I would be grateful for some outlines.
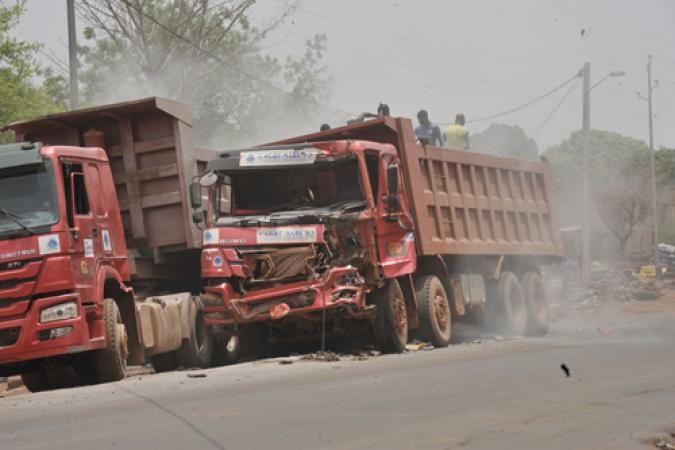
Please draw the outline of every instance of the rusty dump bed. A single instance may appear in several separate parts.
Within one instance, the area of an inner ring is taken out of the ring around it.
[[[404,118],[385,117],[279,142],[290,143],[346,139],[371,140],[395,145],[401,157],[407,190],[412,202],[418,253],[426,255],[442,254],[449,255],[518,255],[561,256],[562,250],[557,214],[554,203],[550,167],[548,163],[498,157],[469,151],[452,150],[428,146],[424,147],[416,143],[411,121]]]
[[[200,248],[200,232],[191,223],[191,214],[187,192],[191,178],[217,153],[194,147],[191,111],[187,105],[160,98],[151,98],[72,111],[14,123],[6,127],[15,131],[17,141],[39,141],[48,145],[103,146],[109,157],[127,240],[127,246],[133,249],[147,249],[168,251]]]

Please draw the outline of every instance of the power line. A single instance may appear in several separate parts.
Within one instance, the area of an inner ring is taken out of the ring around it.
[[[321,103],[302,97],[298,96],[264,79],[250,73],[230,63],[224,59],[210,51],[203,48],[189,39],[173,30],[158,20],[153,16],[147,13],[137,6],[128,0],[121,0],[125,5],[135,10],[149,20],[173,36],[182,41],[215,60],[244,76],[285,94],[307,103],[313,103],[321,106]],[[347,116],[353,116],[353,114],[345,111],[340,110],[324,104],[323,106]]]
[[[532,138],[536,139],[538,137],[550,120],[554,115],[576,86],[577,86],[579,79],[577,78],[576,82],[572,83],[571,86],[551,112],[541,124],[540,126],[536,128]]]
[[[467,123],[477,122],[482,121],[489,120],[519,111],[553,94],[563,88],[567,85],[574,80],[578,78],[579,75],[577,74],[555,88],[519,106],[510,109],[506,111],[490,115],[491,116],[481,117],[476,119],[468,120]]]
[[[403,63],[398,60],[394,61],[383,57],[377,54],[370,53],[361,51],[352,47],[345,47],[332,43],[326,43],[327,47],[339,50],[348,54],[352,57],[357,54],[368,60],[375,60],[390,65],[428,74],[433,73],[449,78],[465,81],[470,81],[488,84],[531,88],[533,84],[517,83],[486,79],[433,70],[432,68],[425,66]],[[277,27],[276,30],[305,40],[312,39],[312,37],[286,28]],[[261,20],[251,17],[250,20],[254,22],[262,23]]]

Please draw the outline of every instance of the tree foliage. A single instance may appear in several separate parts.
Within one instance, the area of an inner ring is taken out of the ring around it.
[[[250,141],[283,136],[283,131],[308,121],[326,99],[329,81],[322,70],[321,59],[326,37],[320,35],[307,42],[305,56],[282,61],[265,53],[261,47],[268,33],[293,14],[295,5],[285,6],[268,22],[261,24],[248,17],[255,0],[121,0],[113,2],[106,0],[83,0],[78,3],[80,11],[90,25],[85,31],[86,43],[82,48],[85,69],[82,78],[85,96],[89,102],[118,101],[153,95],[163,96],[191,104],[195,118],[194,122],[202,141],[219,141],[226,137],[230,145],[234,141]]]
[[[616,238],[618,255],[623,256],[628,242],[635,228],[646,216],[649,211],[649,164],[649,150],[644,142],[609,131],[591,130],[589,138],[589,186],[593,209],[592,213]],[[581,131],[576,131],[558,145],[547,149],[545,155],[552,163],[558,202],[563,223],[582,223],[582,157],[583,135]]]
[[[503,156],[528,159],[538,159],[538,154],[537,145],[535,141],[527,136],[521,127],[503,124],[493,123],[488,128],[481,132],[477,133],[471,137],[471,149],[479,152]]]
[[[54,75],[52,71],[44,68],[37,62],[36,54],[41,45],[35,43],[18,40],[11,35],[24,9],[24,1],[18,1],[8,5],[0,4],[0,97],[2,101],[0,105],[0,124],[5,124],[16,120],[58,111],[65,108],[65,101],[64,78]],[[4,135],[0,138],[4,141],[11,140],[11,136]],[[36,80],[40,81],[39,85]]]

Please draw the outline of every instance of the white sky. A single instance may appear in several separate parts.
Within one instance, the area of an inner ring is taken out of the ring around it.
[[[334,80],[330,103],[332,107],[355,114],[375,110],[379,102],[389,103],[393,114],[414,117],[418,109],[427,109],[433,122],[451,122],[457,112],[463,112],[469,120],[508,110],[540,95],[576,74],[585,60],[591,62],[593,84],[611,71],[625,70],[626,77],[606,80],[592,92],[592,127],[620,132],[647,141],[647,104],[636,96],[636,91],[646,92],[646,62],[648,54],[653,54],[653,74],[662,84],[654,91],[655,145],[675,147],[675,26],[675,0],[464,0],[304,0],[294,17],[269,36],[266,51],[281,58],[302,53],[303,37],[325,32],[329,38],[324,60]],[[44,42],[48,57],[67,63],[66,0],[27,0],[27,10],[16,36]],[[581,82],[576,86],[537,137],[540,150],[561,140],[581,125]],[[494,120],[503,123],[520,125],[532,137],[568,90],[564,89],[544,100],[520,111]],[[274,15],[282,5],[282,0],[260,0],[253,13],[254,26]],[[492,121],[469,124],[474,133],[487,127]],[[312,131],[329,118],[328,114],[307,127]]]

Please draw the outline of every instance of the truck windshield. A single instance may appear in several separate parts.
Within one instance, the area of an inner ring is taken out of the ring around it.
[[[343,160],[299,168],[278,168],[255,171],[237,172],[232,174],[232,215],[262,214],[279,211],[289,211],[301,208],[326,207],[339,203],[364,201],[364,197],[356,158]]]
[[[27,231],[54,224],[58,221],[58,206],[56,194],[53,167],[49,160],[41,164],[11,167],[0,170],[0,212],[0,232],[3,236],[7,231],[18,230]]]

